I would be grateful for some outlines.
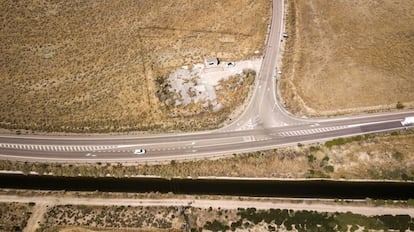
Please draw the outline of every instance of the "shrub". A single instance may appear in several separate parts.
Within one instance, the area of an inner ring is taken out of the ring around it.
[[[398,109],[403,109],[405,107],[401,102],[397,102],[396,107]]]
[[[364,137],[360,135],[356,136],[347,138],[339,138],[335,139],[325,142],[325,146],[329,148],[331,148],[336,145],[337,146],[343,145],[347,143],[350,143],[356,141],[363,141],[361,140],[369,138],[369,136],[366,136]]]
[[[210,230],[213,231],[225,231],[230,229],[230,227],[226,225],[225,225],[220,222],[216,220],[212,221],[214,222],[208,222],[204,225],[204,229]]]
[[[320,146],[311,146],[309,149],[311,153],[314,152],[319,151],[320,150]]]
[[[326,166],[325,165],[324,170],[329,173],[335,172],[334,171],[334,167],[330,165]]]
[[[312,155],[310,155],[306,158],[308,158],[308,162],[311,163],[313,163],[316,159],[316,157]]]

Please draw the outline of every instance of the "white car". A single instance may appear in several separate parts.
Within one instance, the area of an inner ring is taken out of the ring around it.
[[[138,155],[142,155],[146,153],[146,150],[144,149],[135,149],[134,152],[134,154]]]

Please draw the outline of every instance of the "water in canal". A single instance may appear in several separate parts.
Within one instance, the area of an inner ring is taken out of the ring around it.
[[[89,191],[114,192],[155,192],[166,193],[170,192],[178,194],[192,194],[251,196],[283,197],[304,198],[359,199],[371,198],[376,199],[397,199],[406,200],[410,198],[414,200],[414,183],[403,182],[399,183],[395,182],[355,182],[320,180],[292,181],[268,180],[234,180],[212,179],[173,179],[169,180],[160,178],[120,178],[64,177],[42,176],[29,175],[31,176],[18,175],[0,174],[0,188],[30,189],[43,190]]]

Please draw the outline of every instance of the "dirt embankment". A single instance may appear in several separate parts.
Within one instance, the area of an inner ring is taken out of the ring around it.
[[[372,0],[361,1],[355,0],[340,0],[336,1],[322,0],[296,1],[288,2],[287,29],[289,35],[283,60],[283,74],[280,85],[282,97],[286,103],[288,110],[299,115],[323,116],[330,115],[391,110],[398,108],[414,108],[414,102],[414,23],[414,2],[402,0],[384,0],[380,1]]]

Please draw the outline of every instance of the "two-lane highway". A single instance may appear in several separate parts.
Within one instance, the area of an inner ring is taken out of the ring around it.
[[[366,117],[356,117],[337,120],[315,121],[311,123],[283,127],[263,128],[258,128],[251,130],[222,132],[216,131],[199,133],[162,135],[139,137],[126,136],[112,137],[67,137],[63,138],[55,137],[0,136],[0,157],[6,159],[40,161],[79,162],[100,162],[158,161],[188,159],[193,159],[230,154],[244,152],[248,152],[274,148],[286,145],[318,141],[323,141],[338,137],[356,135],[377,132],[403,129],[401,122],[403,118],[412,115],[412,113],[397,113],[399,114],[373,115]],[[132,152],[138,148],[145,148],[148,154],[136,155]]]

